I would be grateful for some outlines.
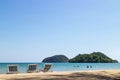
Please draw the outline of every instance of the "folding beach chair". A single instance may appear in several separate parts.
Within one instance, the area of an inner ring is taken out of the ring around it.
[[[38,72],[37,70],[38,66],[37,64],[28,64],[28,66],[27,73],[31,73]]]
[[[16,64],[14,65],[7,65],[7,74],[14,74],[19,73],[18,69],[18,65]]]
[[[52,64],[44,64],[44,65],[40,71],[45,72],[52,72]]]

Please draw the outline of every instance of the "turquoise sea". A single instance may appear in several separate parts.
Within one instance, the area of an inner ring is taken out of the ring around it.
[[[120,69],[120,63],[52,63],[53,66],[52,69],[54,72],[57,71],[77,71],[92,70],[105,70],[116,69]],[[19,71],[22,73],[26,73],[26,72],[28,65],[29,64],[38,64],[38,70],[40,70],[44,64],[44,63],[0,63],[0,74],[3,74],[7,72],[7,65],[16,64],[18,64],[19,68]]]

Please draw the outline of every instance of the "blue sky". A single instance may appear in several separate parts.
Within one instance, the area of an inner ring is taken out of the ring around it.
[[[120,61],[120,36],[119,38],[120,32],[120,0],[0,0],[0,57],[0,62],[41,62],[43,58],[50,56],[59,54],[63,54],[71,58],[75,56],[80,53],[89,53],[99,51],[104,53],[110,57],[114,59],[116,59]]]

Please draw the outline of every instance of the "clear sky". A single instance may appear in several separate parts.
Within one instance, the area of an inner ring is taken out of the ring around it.
[[[0,62],[41,62],[43,58],[50,56],[59,54],[63,54],[71,58],[75,56],[80,53],[90,53],[98,51],[105,53],[108,56],[114,59],[116,59],[120,61],[120,0],[0,0]]]

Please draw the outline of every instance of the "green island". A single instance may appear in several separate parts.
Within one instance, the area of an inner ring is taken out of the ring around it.
[[[94,53],[86,54],[80,54],[75,57],[71,59],[69,59],[69,62],[72,63],[118,63],[118,61],[116,60],[114,60],[110,58],[104,54],[100,52],[92,52]]]
[[[68,62],[69,61],[68,57],[67,57],[63,55],[57,55],[49,57],[48,57],[43,60],[42,62],[48,62],[46,63],[52,62],[50,63],[57,62]]]

